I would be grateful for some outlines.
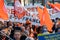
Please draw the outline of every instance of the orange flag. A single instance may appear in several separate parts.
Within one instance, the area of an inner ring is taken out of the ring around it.
[[[60,4],[58,3],[56,3],[55,6],[60,9]]]
[[[54,4],[47,2],[49,6],[53,8],[54,10],[59,11],[60,11],[59,7],[60,9],[59,5],[60,6],[57,2],[57,4]]]
[[[41,8],[37,7],[38,15],[40,22],[41,26],[44,24],[43,19],[43,10]]]
[[[14,5],[15,9],[15,14],[18,18],[19,19],[23,17],[26,13],[26,12],[20,3],[19,0],[15,0],[15,7]]]
[[[46,26],[48,31],[52,31],[53,23],[51,19],[50,20],[50,16],[46,7],[44,7],[43,11],[44,15],[42,16],[44,16],[43,21],[44,19],[44,23]]]
[[[0,0],[0,18],[5,19],[3,20],[8,20],[8,15],[4,4],[4,0]]]
[[[46,25],[48,31],[52,31],[53,23],[51,19],[50,18],[50,14],[49,16],[48,11],[45,6],[43,10],[41,8],[37,7],[38,14],[40,19],[40,24],[42,25]]]

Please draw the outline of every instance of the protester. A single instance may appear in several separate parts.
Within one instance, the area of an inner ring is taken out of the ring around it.
[[[15,30],[14,35],[14,40],[20,40],[21,34],[22,33],[18,30]]]
[[[34,35],[33,33],[30,33],[28,37],[27,36],[26,40],[34,40],[34,37],[33,39]]]
[[[43,34],[58,33],[60,32],[60,20],[58,19],[58,21],[56,22],[53,21],[54,22],[54,26],[52,27],[52,29],[54,31],[50,32],[47,30],[46,26],[44,25],[43,26],[40,26],[36,24],[34,26],[29,19],[28,20],[26,20],[26,23],[20,23],[20,22],[11,22],[11,21],[8,21],[8,22],[5,21],[4,23],[2,21],[0,21],[0,31],[4,33],[3,35],[0,35],[0,38],[2,38],[2,40],[5,39],[5,40],[9,40],[11,37],[13,40],[37,40],[37,36],[38,34],[43,35]],[[5,33],[7,36],[4,35]],[[7,37],[8,35],[10,38]],[[4,23],[6,23],[5,25]],[[2,33],[1,34],[2,34]]]

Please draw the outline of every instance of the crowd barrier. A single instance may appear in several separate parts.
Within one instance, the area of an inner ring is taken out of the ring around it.
[[[60,40],[60,33],[57,33],[53,34],[45,34],[47,35],[43,34],[38,34],[38,40]]]

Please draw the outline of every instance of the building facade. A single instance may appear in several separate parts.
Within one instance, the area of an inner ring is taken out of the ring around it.
[[[24,1],[20,0],[22,2],[23,2],[24,5],[27,5],[32,4],[32,5],[40,3],[41,5],[45,5],[47,1],[51,1],[49,2],[54,3],[59,2],[60,4],[60,0],[22,0]]]
[[[47,1],[51,1],[49,2],[54,3],[59,2],[60,4],[60,0],[19,0],[23,6],[30,5],[38,4],[45,5]],[[7,3],[7,5],[14,5],[14,0],[5,0]]]

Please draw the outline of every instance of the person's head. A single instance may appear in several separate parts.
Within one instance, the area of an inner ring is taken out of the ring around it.
[[[59,18],[56,18],[57,21]]]
[[[53,19],[51,19],[53,23],[55,23],[57,22]]]
[[[18,21],[17,26],[20,27],[20,23]]]
[[[60,28],[60,24],[59,25],[58,23],[57,28]]]
[[[30,25],[31,23],[31,22],[28,18],[26,21],[26,25]]]
[[[56,18],[56,22],[60,21],[60,18]]]
[[[25,31],[25,27],[20,27],[22,28],[22,32],[24,32]]]
[[[1,30],[3,26],[4,28],[4,24],[1,20],[0,23],[0,28]]]
[[[10,26],[13,26],[13,23],[10,21],[8,21],[7,24],[8,28]]]
[[[37,33],[40,34],[38,33],[42,33],[43,27],[41,26],[40,25],[37,29]]]
[[[59,20],[56,24],[56,27],[60,27],[60,22]]]
[[[14,25],[15,28],[17,25],[17,23],[16,22],[13,23]]]
[[[60,30],[59,28],[57,32],[60,32]]]
[[[4,34],[6,34],[6,35],[10,35],[10,33],[11,32],[10,29],[8,27],[4,28],[1,30],[3,32],[2,34],[4,35]],[[5,33],[3,34],[3,33]]]
[[[14,38],[17,40],[19,40],[21,36],[21,32],[19,30],[15,30],[14,34]]]
[[[23,23],[18,22],[17,25],[18,27],[22,27],[23,25]]]
[[[34,33],[32,32],[28,34],[30,35],[29,36],[33,38],[34,37]]]
[[[55,32],[58,33],[60,32],[60,28],[56,28]]]
[[[5,20],[4,25],[6,28],[7,26],[7,22]]]

